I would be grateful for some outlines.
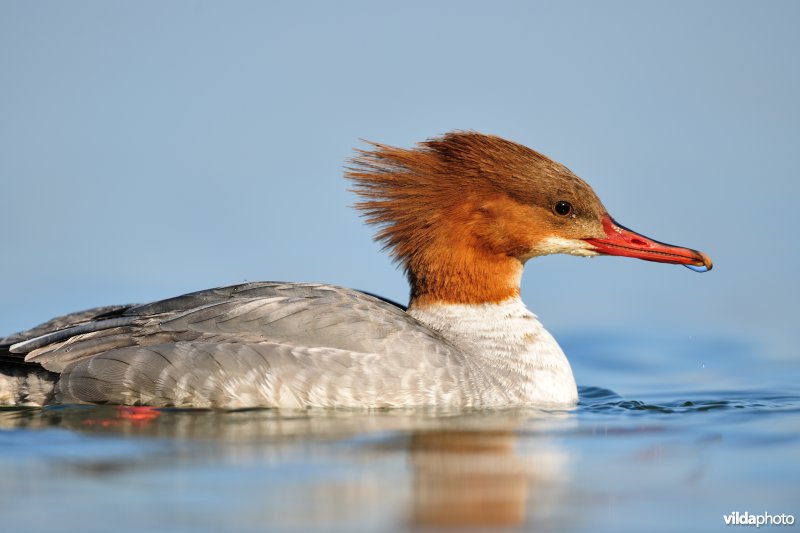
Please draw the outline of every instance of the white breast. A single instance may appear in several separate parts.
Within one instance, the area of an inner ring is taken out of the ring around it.
[[[520,298],[512,298],[498,304],[460,305],[443,304],[409,308],[409,313],[415,318],[438,332],[469,353],[478,371],[487,376],[484,400],[499,405],[508,403],[509,398],[524,404],[574,404],[577,400],[577,389],[569,363],[557,342],[544,328],[533,313],[529,311]]]

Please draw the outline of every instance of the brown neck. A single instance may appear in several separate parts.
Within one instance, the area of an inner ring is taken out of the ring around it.
[[[408,261],[408,276],[411,287],[411,299],[409,307],[422,307],[437,304],[469,304],[498,303],[513,297],[518,297],[522,265],[518,259],[504,255],[492,255],[477,249],[442,243],[441,247],[433,245]]]

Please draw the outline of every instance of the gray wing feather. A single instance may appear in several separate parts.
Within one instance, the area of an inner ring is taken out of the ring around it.
[[[120,314],[134,305],[118,305],[116,306],[103,306],[76,312],[65,315],[59,316],[25,331],[15,333],[0,339],[0,345],[13,344],[37,337],[68,327],[97,320],[98,318],[116,314]]]
[[[155,302],[130,307],[125,314],[139,316],[178,312],[201,307],[207,304],[239,298],[267,297],[276,296],[292,296],[299,297],[316,296],[326,293],[352,294],[351,296],[361,294],[357,291],[324,284],[273,282],[253,282],[242,284],[203,290]]]
[[[195,339],[200,335],[190,332],[162,332],[149,330],[141,328],[145,331],[128,328],[114,328],[114,329],[76,336],[63,342],[38,349],[27,354],[25,361],[31,363],[36,363],[53,372],[62,372],[67,365],[85,358],[94,356],[115,349],[131,346],[147,346],[162,343]]]
[[[161,323],[161,329],[168,331],[192,331],[210,334],[227,334],[256,341],[267,340],[298,343],[310,347],[332,347],[340,349],[367,352],[403,352],[411,342],[420,347],[447,342],[442,337],[425,327],[403,312],[396,313],[394,307],[378,300],[368,299],[343,299],[337,292],[326,296],[248,298],[212,304],[185,312]]]
[[[133,317],[123,317],[95,321],[67,327],[66,328],[13,344],[10,349],[11,353],[27,353],[42,347],[62,341],[79,335],[133,324],[137,320]]]

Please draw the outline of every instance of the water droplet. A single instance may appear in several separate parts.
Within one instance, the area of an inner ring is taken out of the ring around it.
[[[686,267],[696,272],[702,272],[700,273],[707,272],[709,269],[704,265],[698,265],[700,266],[692,265],[688,265],[687,263]]]

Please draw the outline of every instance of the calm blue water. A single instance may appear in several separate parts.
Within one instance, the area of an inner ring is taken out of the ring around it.
[[[386,531],[453,525],[477,525],[484,529],[555,531],[724,531],[723,515],[733,512],[792,514],[800,520],[800,392],[797,365],[770,359],[755,346],[728,340],[684,340],[606,336],[562,337],[581,386],[581,405],[570,411],[523,410],[450,412],[400,410],[375,412],[250,410],[231,412],[188,410],[148,410],[78,406],[0,409],[0,514],[4,531],[260,531],[293,530]]]

